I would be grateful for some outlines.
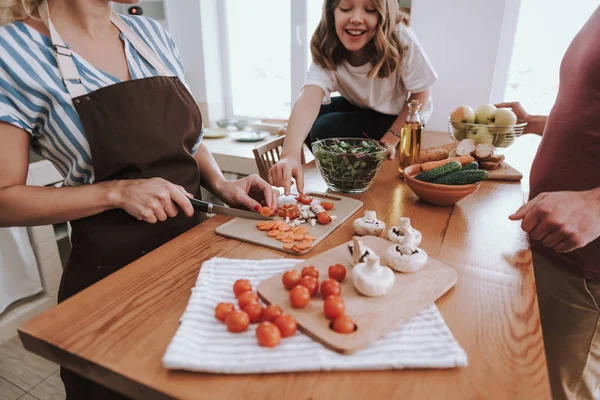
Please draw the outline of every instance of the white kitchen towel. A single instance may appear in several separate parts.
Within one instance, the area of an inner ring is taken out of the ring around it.
[[[214,258],[203,263],[197,281],[186,309],[180,321],[180,325],[163,358],[163,364],[166,368],[204,372],[236,374],[251,373],[269,373],[301,371],[356,370],[373,370],[415,368],[448,368],[466,366],[468,362],[466,353],[456,341],[434,303],[397,329],[366,348],[350,355],[343,355],[330,350],[298,331],[294,336],[282,339],[279,345],[273,348],[265,348],[258,345],[255,335],[256,324],[251,324],[248,330],[242,333],[228,333],[225,324],[214,318],[214,308],[219,302],[226,301],[236,304],[231,285],[239,278],[250,279],[254,289],[262,281],[297,264],[299,260],[291,259],[267,260],[258,261]]]
[[[0,228],[0,314],[11,304],[18,300],[38,293],[43,290],[39,271],[38,267],[27,231],[26,227],[11,227],[9,228]]]

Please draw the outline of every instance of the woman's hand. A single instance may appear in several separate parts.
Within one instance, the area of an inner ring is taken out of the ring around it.
[[[178,213],[178,205],[188,217],[193,216],[194,210],[188,198],[193,196],[182,187],[174,184],[161,178],[151,178],[149,179],[125,180],[112,181],[109,187],[109,201],[112,207],[123,209],[135,218],[151,223],[155,223],[158,221],[164,221],[169,217],[175,217]]]
[[[215,189],[215,194],[223,201],[230,206],[244,206],[251,210],[258,211],[261,206],[259,201],[264,199],[266,206],[272,209],[277,209],[278,203],[279,191],[270,186],[269,184],[257,175],[253,174],[235,181],[222,181]]]
[[[286,196],[290,194],[290,190],[292,183],[292,177],[294,178],[298,192],[303,194],[303,171],[300,159],[292,157],[283,157],[269,171],[268,180],[271,185],[284,188],[284,193]]]

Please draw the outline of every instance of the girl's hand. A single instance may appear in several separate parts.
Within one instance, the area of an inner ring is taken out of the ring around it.
[[[396,149],[398,145],[398,139],[392,134],[388,132],[386,132],[386,133],[380,140],[388,149],[388,153],[387,158],[391,160],[395,158],[396,150]]]
[[[169,217],[175,217],[178,213],[178,205],[188,217],[193,216],[194,210],[188,198],[193,196],[182,187],[174,184],[161,178],[151,178],[149,179],[125,180],[115,181],[111,183],[108,196],[111,206],[123,209],[135,218],[151,223],[155,223],[158,221],[164,221]]]
[[[298,192],[303,194],[303,171],[301,163],[299,159],[291,157],[283,157],[269,171],[268,180],[271,185],[284,188],[284,193],[286,196],[290,194],[290,190],[292,183],[292,177],[294,178]]]
[[[266,206],[272,209],[277,209],[278,203],[279,191],[270,186],[269,184],[257,175],[253,174],[238,180],[232,181],[224,181],[216,187],[215,194],[228,205],[233,207],[238,206],[244,206],[253,211],[258,211],[261,206],[259,201],[264,199]]]

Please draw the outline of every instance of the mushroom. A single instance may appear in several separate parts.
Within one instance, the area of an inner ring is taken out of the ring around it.
[[[376,255],[368,255],[366,263],[355,264],[352,274],[354,286],[358,292],[364,295],[373,297],[387,294],[393,287],[395,280],[394,272],[386,266],[380,265],[380,258]]]
[[[352,264],[353,266],[360,263],[365,262],[367,255],[375,255],[374,251],[366,246],[363,245],[362,241],[359,237],[355,236],[353,239],[353,243],[349,243],[348,246],[349,251],[352,256]]]
[[[410,273],[418,271],[427,261],[428,257],[427,253],[423,249],[404,245],[395,244],[388,247],[388,259],[391,268],[399,272]]]
[[[406,217],[401,217],[399,220],[398,226],[394,226],[388,230],[387,237],[390,241],[401,245],[405,245],[411,248],[417,247],[421,243],[422,237],[421,233],[417,230],[411,227],[410,223],[410,219]]]
[[[357,218],[353,223],[354,230],[356,234],[361,236],[368,235],[372,235],[379,236],[386,228],[386,224],[376,218],[376,212],[371,210],[366,210],[363,218]]]

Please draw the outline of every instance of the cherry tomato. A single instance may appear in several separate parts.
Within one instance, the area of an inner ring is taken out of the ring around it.
[[[288,216],[291,220],[296,219],[299,217],[299,212],[297,211],[293,211],[289,213]]]
[[[237,311],[233,311],[226,316],[225,321],[228,331],[236,333],[242,332],[247,329],[250,322],[250,318],[246,312],[239,310],[235,310]]]
[[[297,329],[297,324],[293,316],[288,314],[283,315],[279,315],[275,320],[275,324],[279,330],[282,338],[293,336]]]
[[[321,206],[327,211],[328,211],[334,208],[334,204],[329,202],[321,202]]]
[[[238,305],[241,310],[243,310],[247,304],[251,303],[252,302],[259,302],[259,300],[258,296],[255,292],[247,291],[249,292],[244,292],[239,295],[237,299],[238,299]]]
[[[312,203],[313,199],[311,196],[304,196],[301,200],[302,204],[306,205],[310,205]]]
[[[281,333],[277,327],[277,326],[270,322],[265,321],[259,324],[256,330],[256,336],[260,345],[264,347],[274,347],[278,345],[281,339]]]
[[[261,321],[264,309],[262,305],[258,302],[251,302],[246,305],[243,310],[244,311],[248,314],[251,323],[255,323]]]
[[[273,211],[268,207],[263,207],[260,209],[260,213],[261,215],[266,217],[271,216]]]
[[[345,315],[343,315],[336,318],[333,323],[333,328],[336,332],[341,333],[348,334],[353,332],[356,330],[356,326],[351,318]]]
[[[303,201],[301,200],[306,196],[303,194],[299,194],[296,198],[295,196],[295,200],[299,202]]]
[[[315,266],[310,265],[308,266],[303,267],[301,274],[302,277],[308,276],[312,276],[316,278],[317,280],[319,277],[319,272]]]
[[[330,221],[331,223],[331,216],[326,212],[322,212],[317,215],[317,219],[318,223],[324,225],[329,223]]]
[[[301,308],[305,307],[309,303],[311,296],[309,289],[302,285],[298,285],[290,291],[290,302],[293,308]]]
[[[336,280],[332,279],[326,279],[322,281],[320,288],[321,295],[323,299],[327,299],[330,295],[337,296],[341,296],[341,285]]]
[[[278,212],[278,216],[284,218],[287,216],[287,212],[285,210],[281,209],[279,209]]]
[[[221,302],[216,306],[215,311],[215,316],[218,320],[223,321],[224,321],[227,315],[231,312],[235,310],[234,305],[231,303]]]
[[[329,265],[328,272],[329,278],[334,279],[339,282],[342,282],[346,276],[347,271],[343,264],[334,264],[330,266]]]
[[[324,304],[324,312],[325,316],[329,319],[335,319],[340,316],[344,315],[345,310],[345,306],[344,302],[342,298],[337,296],[330,296],[325,299]]]
[[[283,313],[280,307],[276,305],[269,305],[264,309],[263,314],[263,321],[273,322],[277,316],[281,315]]]
[[[318,279],[312,276],[306,276],[300,279],[299,285],[301,285],[307,288],[312,296],[316,295],[318,291]]]
[[[245,279],[239,279],[234,283],[233,287],[233,291],[236,297],[238,297],[241,293],[249,291],[252,291],[252,286],[249,280]]]
[[[287,290],[291,290],[292,289],[299,284],[300,278],[301,280],[301,275],[299,271],[292,269],[285,272],[282,277],[282,281],[283,285]]]

